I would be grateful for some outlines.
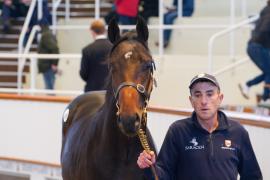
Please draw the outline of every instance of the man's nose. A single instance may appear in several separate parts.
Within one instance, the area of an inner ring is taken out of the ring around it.
[[[208,99],[206,95],[202,95],[201,100],[202,105],[203,104],[207,104]]]

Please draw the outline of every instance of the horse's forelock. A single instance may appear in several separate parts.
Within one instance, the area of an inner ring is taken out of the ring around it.
[[[132,41],[134,40],[140,43],[148,50],[149,50],[147,42],[146,42],[139,38],[136,31],[129,31],[125,33],[114,43],[110,53],[110,56],[116,48],[121,42],[126,41]]]

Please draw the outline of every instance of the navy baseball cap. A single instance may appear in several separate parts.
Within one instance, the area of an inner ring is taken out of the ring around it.
[[[202,73],[197,75],[191,80],[189,87],[189,89],[192,89],[193,86],[196,82],[201,81],[203,80],[208,81],[212,83],[220,89],[219,83],[218,82],[216,78],[212,75],[206,73]]]

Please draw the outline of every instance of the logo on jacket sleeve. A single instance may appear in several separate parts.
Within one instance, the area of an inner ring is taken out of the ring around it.
[[[196,137],[193,137],[192,140],[189,141],[190,144],[193,144],[191,145],[189,145],[185,146],[185,150],[187,151],[188,150],[199,150],[204,149],[204,145],[199,145],[199,144],[196,139]]]

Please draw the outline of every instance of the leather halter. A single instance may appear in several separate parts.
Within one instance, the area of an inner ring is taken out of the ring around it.
[[[152,92],[148,92],[150,87],[145,87],[145,86],[141,84],[137,84],[133,82],[123,82],[117,87],[116,92],[113,87],[114,96],[116,100],[117,113],[116,113],[119,119],[119,112],[120,108],[118,103],[118,99],[120,91],[124,88],[129,87],[135,88],[138,93],[143,97],[144,103],[142,118],[142,120],[145,126],[146,126],[147,115],[147,111],[146,110],[150,96],[150,93]],[[130,37],[127,36],[120,38],[113,46],[110,52],[110,56],[114,50],[118,45],[124,41],[132,40],[137,41],[143,45],[147,50],[149,50],[146,43],[142,41],[136,37],[132,36]],[[150,81],[152,80],[154,85],[156,85],[156,82],[153,76],[153,71],[156,70],[155,64],[153,60],[149,60],[151,61],[148,61],[147,68],[149,68],[151,74],[151,78],[147,83],[147,85],[150,85]],[[111,68],[109,65],[109,69]]]

